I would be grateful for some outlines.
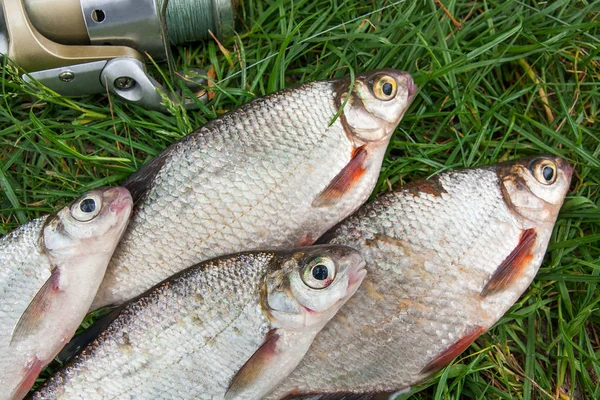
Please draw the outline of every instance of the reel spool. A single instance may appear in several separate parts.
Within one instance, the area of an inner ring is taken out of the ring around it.
[[[147,108],[162,110],[161,98],[156,89],[166,90],[146,72],[143,53],[147,53],[156,61],[166,61],[172,66],[171,44],[175,45],[208,38],[209,30],[219,38],[233,33],[234,15],[232,0],[2,0],[0,11],[0,53],[5,55],[30,74],[23,77],[30,81],[29,75],[62,95],[85,95],[105,92],[106,88],[122,98]],[[187,100],[186,107],[191,108],[194,103]]]

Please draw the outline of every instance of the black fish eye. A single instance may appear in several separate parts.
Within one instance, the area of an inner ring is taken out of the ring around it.
[[[393,88],[392,84],[388,82],[387,82],[383,84],[382,89],[383,93],[388,96],[389,96],[392,94]]]
[[[380,75],[373,80],[369,82],[373,95],[379,100],[384,101],[388,101],[392,99],[396,96],[397,86],[396,82],[392,76],[384,75]]]
[[[320,264],[315,266],[312,270],[312,274],[313,278],[320,281],[325,280],[328,278],[328,268],[324,265]]]
[[[80,210],[85,213],[90,213],[95,211],[96,207],[96,203],[94,199],[88,198],[89,199],[84,199],[80,204]]]
[[[544,185],[550,185],[554,183],[557,178],[557,165],[553,162],[549,160],[543,159],[537,159],[532,162],[529,167],[530,171],[538,182]]]
[[[318,290],[326,288],[334,281],[336,274],[336,266],[333,260],[327,256],[318,256],[309,261],[304,267],[301,276],[302,281],[310,288]]]
[[[542,171],[542,174],[545,180],[549,182],[550,181],[553,179],[554,175],[554,170],[553,168],[549,166],[545,166]]]

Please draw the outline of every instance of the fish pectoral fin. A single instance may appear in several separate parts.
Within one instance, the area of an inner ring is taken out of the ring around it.
[[[338,201],[350,190],[356,185],[366,170],[365,162],[368,154],[365,144],[355,149],[352,157],[350,161],[333,179],[329,184],[312,203],[312,207],[324,207],[333,205]]]
[[[28,393],[43,368],[44,368],[45,364],[42,360],[40,360],[35,356],[33,360],[26,368],[26,372],[19,384],[10,398],[10,400],[20,400],[24,398]]]
[[[534,229],[528,229],[522,232],[519,242],[515,248],[503,261],[496,270],[481,292],[481,296],[485,297],[489,295],[494,294],[502,290],[515,281],[526,268],[533,257],[533,248],[536,241],[537,235]]]
[[[54,267],[49,278],[40,289],[21,316],[14,329],[11,337],[10,346],[13,346],[22,340],[26,338],[39,326],[41,321],[44,317],[55,295],[59,290],[60,271],[58,267]]]
[[[231,400],[247,392],[256,384],[258,379],[263,378],[267,375],[268,366],[277,364],[275,359],[280,353],[277,348],[280,337],[276,330],[271,330],[267,335],[265,341],[257,351],[253,354],[232,379],[232,381],[224,397],[224,400]]]

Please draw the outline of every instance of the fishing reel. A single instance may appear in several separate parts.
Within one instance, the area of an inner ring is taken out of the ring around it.
[[[94,94],[109,91],[122,98],[146,108],[162,110],[160,91],[168,93],[147,71],[145,64],[147,53],[154,61],[167,61],[170,73],[174,76],[171,45],[205,39],[209,36],[209,30],[218,38],[232,33],[234,28],[234,14],[232,0],[0,0],[0,55],[5,55],[27,73],[22,77],[27,81],[36,80],[60,94],[68,96]],[[190,99],[182,100],[187,108],[192,108],[196,104]],[[189,86],[197,86],[203,82],[186,80]],[[169,95],[177,101],[174,94]]]

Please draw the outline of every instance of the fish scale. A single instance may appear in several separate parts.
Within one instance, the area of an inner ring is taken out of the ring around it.
[[[15,276],[15,270],[8,267],[0,268],[0,287],[5,288],[0,294],[7,292],[20,292],[23,296],[12,296],[8,298],[2,296],[3,300],[0,304],[0,325],[4,327],[13,326],[43,284],[50,276],[50,268],[43,269],[38,266],[48,265],[48,259],[40,247],[40,234],[48,216],[45,216],[34,220],[16,229],[2,238],[2,250],[0,254],[0,266],[22,265],[22,268],[18,276]],[[12,333],[11,329],[0,329],[0,343],[8,344]],[[0,353],[0,365],[4,364],[3,357],[11,358],[4,347]]]
[[[360,206],[369,196],[376,182],[387,145],[396,126],[412,100],[416,88],[409,74],[392,70],[380,70],[358,75],[350,98],[357,99],[346,106],[341,117],[332,122],[341,103],[340,98],[349,88],[349,79],[308,83],[255,100],[209,123],[170,147],[132,176],[126,183],[136,201],[133,217],[111,262],[92,308],[124,302],[185,267],[209,258],[239,251],[261,248],[289,248],[310,244],[329,228]],[[394,80],[397,90],[392,99],[380,100],[374,95],[373,81],[383,76]],[[373,133],[365,140],[355,121],[369,122]],[[352,164],[355,148],[365,145],[366,157],[359,163]],[[328,189],[333,193],[322,203],[317,202]],[[368,117],[355,117],[359,111],[369,111]],[[334,179],[344,171],[348,172],[338,182]]]
[[[358,292],[317,337],[302,363],[268,398],[297,398],[332,399],[353,398],[349,393],[359,393],[359,398],[377,394],[387,395],[408,388],[449,362],[504,314],[531,282],[541,263],[559,210],[569,187],[572,170],[566,161],[558,157],[541,156],[487,167],[447,172],[380,196],[326,234],[319,242],[348,245],[361,251],[367,263],[368,275]],[[532,172],[545,165],[555,165],[557,177],[554,183],[539,183]],[[483,290],[499,270],[508,271],[510,277],[499,282],[497,291],[485,296]],[[522,251],[515,253],[526,236],[524,232],[534,232],[536,240]],[[531,207],[537,203],[544,207]]]
[[[101,337],[99,341],[103,343],[102,354],[84,352],[81,362],[83,366],[74,373],[71,379],[67,373],[63,378],[79,390],[69,394],[74,398],[118,398],[126,393],[133,397],[143,389],[145,398],[161,398],[166,393],[189,392],[190,379],[184,368],[177,369],[184,374],[176,380],[162,379],[154,383],[146,374],[137,373],[138,368],[150,368],[154,365],[177,365],[182,354],[196,354],[194,359],[206,368],[202,374],[212,377],[213,391],[218,387],[224,393],[229,382],[224,380],[237,372],[231,369],[213,370],[211,366],[231,365],[241,367],[239,360],[232,364],[227,355],[231,350],[233,355],[247,359],[263,342],[267,320],[254,300],[253,295],[257,290],[259,269],[255,267],[267,261],[273,256],[269,254],[258,254],[255,262],[248,264],[246,259],[235,260],[225,273],[228,277],[221,277],[211,272],[216,270],[207,267],[208,274],[191,274],[182,277],[181,281],[171,285],[136,303],[128,312],[128,318],[117,319],[108,332],[118,332],[125,328],[129,342],[138,343],[149,337],[161,345],[144,347],[142,354],[146,353],[147,357],[139,356],[140,352],[131,354],[120,352],[124,340],[115,334],[112,341]],[[227,296],[227,301],[219,301],[223,297],[206,294],[201,298],[185,297],[187,291],[204,285],[210,287],[210,293],[222,293],[223,288],[218,281],[228,281],[233,278],[236,283],[236,296]],[[220,335],[226,335],[235,328],[246,333],[244,337],[234,341],[215,341],[210,351],[205,351],[196,344]],[[93,372],[106,371],[97,378],[106,384],[99,388],[95,386],[77,385],[77,378]],[[193,310],[202,321],[202,330],[194,329],[187,310]],[[234,321],[223,316],[233,313],[237,313],[239,308],[243,310]],[[101,358],[103,354],[122,354],[121,357]],[[141,357],[133,366],[129,357]],[[154,309],[165,310],[165,313],[145,311]],[[254,324],[265,325],[264,329],[255,329]],[[225,362],[215,362],[215,353]],[[193,391],[201,394],[205,388],[199,388]],[[188,302],[185,307],[180,306],[183,301]],[[193,333],[195,340],[187,340]],[[149,326],[153,333],[148,335]],[[169,376],[178,377],[177,373]],[[245,307],[249,302],[253,305]]]

